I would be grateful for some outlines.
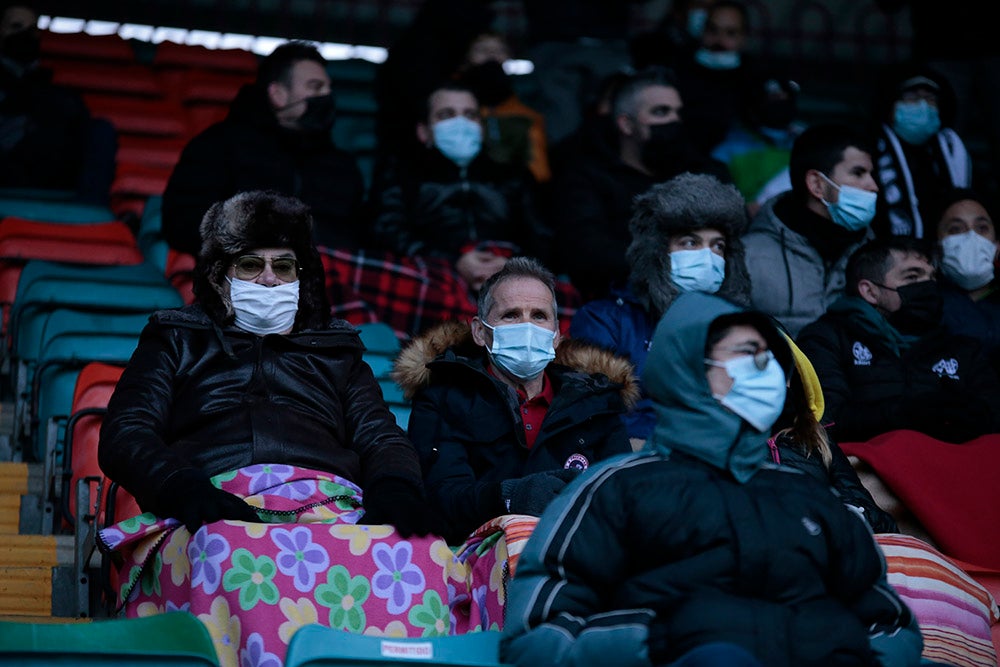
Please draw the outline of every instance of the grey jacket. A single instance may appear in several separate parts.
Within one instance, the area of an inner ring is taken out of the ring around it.
[[[753,307],[777,318],[794,338],[804,326],[819,318],[844,291],[846,262],[851,253],[873,235],[870,230],[861,241],[848,247],[832,265],[828,266],[821,256],[805,237],[786,226],[774,213],[774,203],[791,194],[786,192],[767,201],[754,218],[743,240],[751,285],[751,303]]]

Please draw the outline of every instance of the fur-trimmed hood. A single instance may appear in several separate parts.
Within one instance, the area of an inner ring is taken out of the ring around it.
[[[717,295],[741,306],[748,306],[750,301],[750,278],[746,267],[744,247],[740,237],[747,227],[748,219],[745,201],[734,186],[723,183],[712,175],[686,173],[654,186],[636,198],[630,228],[632,239],[627,254],[630,270],[629,285],[636,300],[657,319],[664,313],[680,292],[671,280],[670,237],[690,231],[712,228],[722,232],[726,238],[725,277]]]
[[[296,198],[269,191],[247,191],[213,204],[206,213],[200,225],[202,244],[194,274],[194,292],[207,314],[219,325],[231,324],[235,316],[226,275],[230,262],[240,254],[254,248],[290,248],[295,251],[299,266],[299,301],[294,330],[325,328],[330,320],[329,302],[326,293],[324,267],[313,240],[313,220],[308,206]]]
[[[484,358],[486,353],[484,348],[476,344],[472,337],[470,324],[454,321],[444,323],[430,329],[404,348],[395,362],[392,377],[400,386],[408,399],[412,399],[417,390],[430,383],[432,372],[428,364],[450,349],[458,356],[471,359]],[[553,362],[579,372],[590,374],[602,374],[621,386],[621,396],[627,410],[632,410],[640,396],[640,389],[633,365],[626,359],[586,342],[563,338],[556,349],[556,356]]]

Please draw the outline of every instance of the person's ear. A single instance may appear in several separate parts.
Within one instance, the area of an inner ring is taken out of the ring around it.
[[[858,283],[857,289],[860,297],[872,306],[878,305],[879,287],[872,282],[866,279],[861,279]]]
[[[555,333],[553,341],[553,347],[554,351],[558,347],[562,340],[561,331],[559,325],[558,320],[556,320],[556,326]]]
[[[422,122],[417,124],[416,129],[416,135],[419,142],[425,146],[430,146],[432,142],[432,129],[425,123]]]
[[[475,316],[471,321],[470,326],[473,339],[476,344],[482,347],[489,348],[490,346],[486,340],[486,328],[478,316]]]
[[[827,182],[819,170],[811,169],[805,173],[805,184],[808,192],[817,199],[828,200],[826,196]]]
[[[636,129],[634,121],[628,116],[624,114],[620,114],[615,117],[616,125],[620,134],[623,136],[631,137],[636,134]]]
[[[289,91],[284,85],[276,81],[268,84],[266,91],[269,102],[274,109],[280,109],[288,104],[289,100]]]

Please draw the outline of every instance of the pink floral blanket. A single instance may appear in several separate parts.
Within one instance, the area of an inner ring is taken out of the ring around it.
[[[402,539],[391,526],[356,524],[363,514],[361,490],[350,482],[331,474],[284,465],[255,465],[212,478],[218,487],[245,498],[257,511],[262,523],[222,521],[204,526],[192,535],[178,521],[142,514],[101,530],[98,539],[101,550],[116,559],[122,584],[119,597],[120,610],[129,618],[185,609],[202,620],[210,630],[222,665],[237,667],[281,667],[291,635],[304,624],[317,623],[351,632],[394,637],[422,637],[455,634],[487,626],[469,621],[483,615],[469,612],[470,590],[479,586],[469,578],[469,570],[442,539],[431,537]],[[480,599],[484,606],[495,607],[499,602]]]

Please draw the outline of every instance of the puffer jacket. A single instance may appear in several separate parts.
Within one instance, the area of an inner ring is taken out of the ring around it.
[[[767,667],[874,666],[885,653],[894,658],[884,664],[918,665],[922,640],[912,614],[886,581],[884,560],[867,526],[822,484],[809,475],[767,462],[768,452],[756,430],[712,396],[702,360],[710,322],[739,308],[715,296],[689,292],[678,297],[657,327],[643,377],[660,419],[644,451],[601,462],[570,484],[546,509],[529,541],[521,555],[509,589],[501,651],[501,661],[520,666],[554,664],[587,667],[649,667],[650,663],[669,664],[699,645],[715,641],[731,641],[749,650]]]
[[[102,470],[136,497],[142,509],[152,505],[166,478],[185,468],[199,468],[211,475],[256,463],[291,464],[335,473],[367,488],[380,478],[394,477],[421,488],[419,463],[412,446],[386,406],[372,372],[362,358],[363,345],[355,328],[337,319],[327,329],[261,337],[232,327],[217,328],[198,305],[155,313],[141,335],[140,341],[110,400],[100,436],[99,461]]]
[[[545,369],[555,395],[532,448],[527,449],[517,395],[514,390],[488,372],[485,350],[473,342],[468,325],[450,322],[431,330],[408,346],[398,358],[393,375],[414,403],[407,430],[420,456],[428,498],[439,508],[450,526],[449,542],[461,542],[471,531],[489,519],[507,513],[500,491],[501,482],[542,471],[587,465],[632,450],[620,415],[633,406],[639,392],[631,366],[626,360],[578,341],[565,340],[557,347],[555,360]]]

